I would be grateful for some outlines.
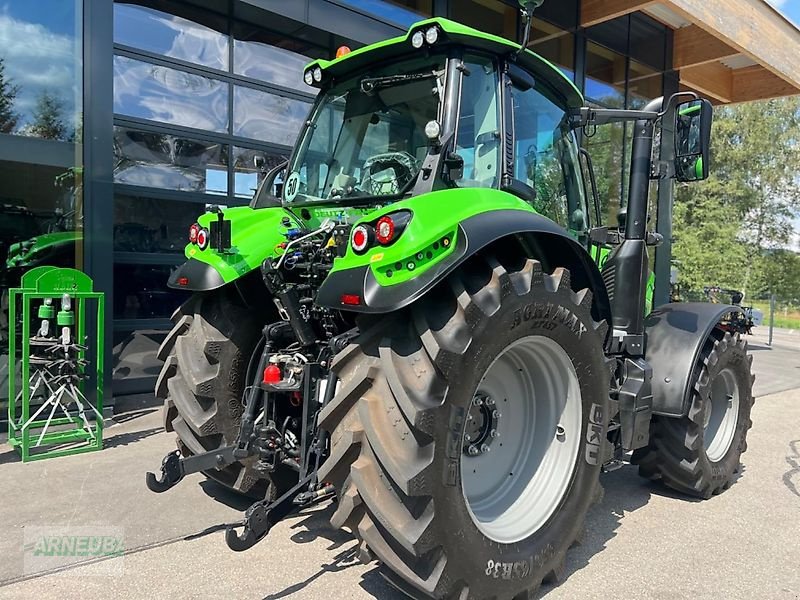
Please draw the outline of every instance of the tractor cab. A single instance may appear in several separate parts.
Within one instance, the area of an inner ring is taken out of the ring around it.
[[[322,90],[293,154],[282,174],[280,198],[287,209],[327,204],[379,206],[438,190],[477,188],[502,190],[525,201],[537,212],[580,235],[589,229],[587,195],[580,174],[578,144],[568,116],[583,104],[583,98],[571,81],[547,61],[504,40],[443,19],[432,19],[418,24],[405,36],[391,40],[371,51],[367,62],[358,50],[331,61],[317,61],[306,67],[305,82]],[[262,187],[253,206],[269,206],[267,190],[275,191],[272,180]]]

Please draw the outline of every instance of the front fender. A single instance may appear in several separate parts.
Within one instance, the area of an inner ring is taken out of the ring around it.
[[[653,414],[671,417],[681,417],[688,414],[691,379],[694,368],[706,339],[725,314],[730,312],[736,308],[729,305],[706,303],[673,303],[659,306],[645,319],[645,357],[652,367]]]
[[[475,253],[499,239],[512,235],[539,236],[543,253],[557,248],[564,253],[555,266],[568,266],[573,272],[573,279],[592,288],[598,307],[599,318],[609,318],[610,310],[604,284],[597,268],[587,251],[559,225],[537,213],[526,203],[502,191],[469,189],[441,191],[394,204],[368,216],[366,220],[372,220],[383,214],[406,208],[415,213],[407,229],[395,244],[388,249],[378,247],[360,257],[353,255],[350,249],[344,259],[339,259],[319,290],[316,303],[328,307],[366,313],[384,313],[397,310],[414,302]],[[409,259],[413,261],[420,260],[419,267],[410,272],[406,266]],[[443,251],[441,243],[446,238],[450,240],[449,248]],[[392,282],[386,278],[387,271],[395,268]],[[352,304],[352,296],[358,296],[359,304]]]

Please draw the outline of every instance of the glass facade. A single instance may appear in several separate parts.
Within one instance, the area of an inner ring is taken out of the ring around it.
[[[152,366],[141,362],[155,361],[154,355],[126,350],[144,331],[163,330],[169,326],[167,319],[186,295],[168,290],[165,283],[174,267],[182,262],[188,226],[211,204],[230,206],[248,203],[263,171],[255,168],[256,157],[263,157],[268,165],[287,157],[314,98],[313,90],[302,82],[302,67],[313,57],[328,55],[328,49],[242,21],[229,14],[217,13],[179,2],[118,2],[114,6],[113,108],[114,112],[114,299],[115,359],[117,367],[136,361],[127,367],[141,373]]]
[[[0,11],[0,262],[4,290],[37,260],[87,269],[110,297],[108,329],[114,375],[125,391],[149,390],[159,369],[154,354],[175,307],[186,297],[165,287],[170,272],[181,263],[188,227],[210,205],[238,206],[249,202],[265,171],[287,158],[316,93],[302,82],[302,68],[311,58],[330,58],[341,44],[353,48],[403,32],[413,22],[437,14],[513,40],[519,37],[521,22],[517,0],[301,0],[281,4],[281,14],[269,12],[256,2],[192,0],[43,0],[14,0]],[[528,46],[562,70],[598,106],[638,108],[662,93],[669,70],[669,29],[638,12],[585,30],[578,25],[579,0],[546,2],[536,13]],[[620,124],[578,134],[578,141],[592,151],[605,219],[613,223],[626,194],[631,130]],[[99,28],[111,29],[92,55],[105,74],[91,82],[93,95],[84,97],[84,35],[91,11],[102,4],[108,11]],[[477,119],[478,109],[472,122],[460,122],[459,148],[468,161],[464,177],[491,180],[494,173],[483,174],[467,139],[493,126]],[[39,258],[19,258],[20,243],[46,233],[57,233],[60,241]],[[93,174],[84,164],[86,153],[109,157],[108,173]],[[106,128],[84,145],[84,104],[95,127]],[[520,123],[527,144],[539,146],[535,123]],[[84,240],[84,204],[94,232]],[[97,88],[108,92],[100,104],[95,99]],[[0,326],[0,354],[6,345]],[[545,176],[528,181],[543,186]],[[83,189],[100,190],[94,197]]]
[[[83,117],[82,97],[83,71],[82,0],[42,0],[38,2],[7,2],[0,11],[0,289],[0,407],[5,407],[6,397],[8,334],[13,328],[7,322],[8,288],[17,286],[27,269],[42,265],[83,268],[83,161],[82,157]]]

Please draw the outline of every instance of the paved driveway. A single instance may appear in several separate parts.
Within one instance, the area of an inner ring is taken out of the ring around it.
[[[148,401],[136,405],[129,399],[120,423],[108,429],[108,446],[103,452],[21,465],[6,446],[0,446],[0,479],[3,483],[0,516],[4,534],[0,539],[0,598],[193,598],[220,597],[250,599],[296,598],[313,600],[364,599],[394,600],[400,597],[384,583],[375,566],[356,563],[353,540],[347,535],[327,528],[327,506],[279,524],[265,541],[246,553],[229,552],[219,530],[222,524],[237,519],[247,504],[197,475],[163,495],[150,494],[143,485],[143,471],[156,467],[162,455],[174,447],[171,434],[161,433],[159,413]],[[777,335],[772,349],[766,349],[761,335],[752,339],[757,379],[757,399],[742,478],[727,492],[706,502],[686,500],[639,478],[631,466],[603,476],[605,499],[591,510],[585,543],[568,554],[567,579],[562,585],[541,590],[546,600],[608,598],[649,599],[800,599],[800,390],[800,334]],[[67,524],[123,527],[127,554],[118,560],[123,572],[112,575],[97,574],[109,565],[87,564],[56,573],[25,574],[23,567],[23,527]]]

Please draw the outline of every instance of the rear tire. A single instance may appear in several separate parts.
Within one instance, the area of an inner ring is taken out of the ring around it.
[[[688,416],[680,418],[653,416],[649,446],[634,453],[632,462],[639,465],[639,473],[644,477],[662,482],[677,491],[702,498],[708,498],[730,487],[740,469],[740,456],[747,449],[746,436],[751,426],[752,388],[754,377],[751,372],[752,356],[747,354],[747,341],[740,335],[718,330],[706,342],[695,367],[691,381],[691,401]]]
[[[477,256],[411,308],[362,328],[360,338],[335,357],[332,367],[342,382],[335,397],[320,413],[320,426],[331,433],[331,453],[320,471],[320,479],[337,485],[340,500],[331,522],[336,527],[348,527],[361,541],[362,557],[374,556],[384,563],[386,579],[410,596],[425,598],[529,598],[544,579],[558,581],[563,573],[565,552],[580,537],[589,505],[600,496],[599,476],[602,442],[605,438],[609,375],[602,350],[605,326],[592,321],[590,292],[572,292],[568,271],[560,268],[546,275],[535,260],[500,261]],[[475,474],[489,456],[470,456],[469,448],[481,426],[468,427],[469,418],[491,421],[501,436],[486,440],[496,472],[505,468],[510,477],[497,479],[491,468],[483,471],[489,490],[475,486]],[[487,382],[492,382],[496,410],[508,416],[474,410]],[[548,427],[544,443],[523,445],[535,436],[513,435],[513,430],[533,432],[539,440]],[[537,398],[533,414],[516,395]],[[527,381],[533,388],[510,386],[503,395],[503,382]],[[496,377],[495,365],[504,361],[505,377]],[[500,446],[520,442],[517,455]],[[556,374],[574,372],[568,383]],[[529,481],[513,475],[528,471]],[[549,487],[559,489],[556,495],[546,493]],[[554,356],[566,358],[556,364]]]
[[[244,307],[234,291],[224,288],[214,292],[195,294],[175,312],[172,319],[174,326],[160,347],[158,357],[165,361],[156,386],[156,395],[164,400],[164,425],[166,432],[174,431],[178,437],[178,446],[184,456],[197,454],[232,444],[236,439],[243,410],[242,395],[246,384],[248,364],[260,337],[265,320]],[[254,469],[254,458],[231,465],[221,470],[204,471],[206,476],[234,490],[256,498],[272,498],[291,485],[291,479],[283,477],[284,473],[276,473],[275,482],[280,481],[280,486],[270,485],[271,481]]]

